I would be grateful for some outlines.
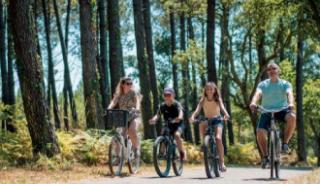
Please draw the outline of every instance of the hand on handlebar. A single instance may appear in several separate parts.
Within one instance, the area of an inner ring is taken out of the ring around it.
[[[149,124],[153,125],[157,123],[155,122],[158,121],[153,118],[149,120]]]
[[[255,113],[257,111],[257,107],[258,107],[256,104],[252,103],[251,102],[250,106],[249,106],[251,111]]]
[[[190,124],[191,123],[194,123],[195,121],[195,119],[192,115],[189,119]]]

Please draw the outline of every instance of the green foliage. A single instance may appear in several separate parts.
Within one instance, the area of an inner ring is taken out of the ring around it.
[[[259,153],[257,149],[254,145],[254,143],[250,143],[246,144],[236,144],[228,147],[228,154],[226,158],[227,162],[232,164],[247,165],[257,165],[255,164],[259,163],[260,159]]]

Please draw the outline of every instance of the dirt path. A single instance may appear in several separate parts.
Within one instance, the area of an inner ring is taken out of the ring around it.
[[[204,184],[208,183],[212,184],[214,181],[214,184],[269,184],[278,183],[281,181],[286,181],[298,176],[304,174],[311,172],[311,170],[301,169],[282,169],[280,174],[281,178],[280,181],[269,180],[269,170],[263,170],[259,168],[248,168],[238,167],[228,168],[227,172],[222,174],[220,178],[207,179],[206,174],[205,176],[204,168],[200,167],[196,167],[194,168],[185,168],[183,175],[179,177],[174,177],[172,172],[170,177],[166,178],[159,178],[155,172],[149,171],[139,174],[135,176],[110,178],[110,177],[94,180],[83,180],[76,182],[72,182],[72,184],[103,184],[107,183],[118,184]]]

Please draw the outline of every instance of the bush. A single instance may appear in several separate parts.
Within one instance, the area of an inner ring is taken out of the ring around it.
[[[236,144],[228,147],[228,153],[226,157],[226,162],[231,164],[248,165],[255,165],[259,163],[260,162],[260,158],[259,153],[257,149],[254,145],[254,143],[250,143],[246,144]]]

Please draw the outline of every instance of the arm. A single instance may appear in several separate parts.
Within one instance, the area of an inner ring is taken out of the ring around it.
[[[140,111],[141,105],[141,99],[139,95],[136,95],[135,99],[136,97],[136,109]]]
[[[227,111],[221,98],[219,98],[219,104],[222,111],[224,115],[225,119],[229,119],[230,117],[229,113]]]
[[[161,107],[160,107],[156,115],[155,115],[149,120],[149,124],[155,124],[157,121],[161,116]]]
[[[255,111],[257,106],[258,101],[261,99],[262,95],[262,91],[259,89],[258,88],[254,95],[251,102],[250,106],[249,106],[252,111]]]
[[[114,97],[108,107],[108,109],[112,109],[116,106],[118,102],[117,97]]]
[[[293,92],[291,88],[287,91],[287,93],[289,104],[289,108],[292,108],[293,109],[295,105],[294,104],[294,100],[295,102]]]
[[[194,111],[189,120],[190,122],[194,122],[195,117],[198,116],[202,108],[202,105],[199,103],[197,106],[196,110]]]

